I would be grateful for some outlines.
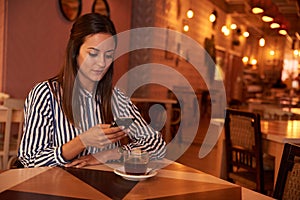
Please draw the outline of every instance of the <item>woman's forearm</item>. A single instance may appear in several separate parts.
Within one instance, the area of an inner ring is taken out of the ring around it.
[[[81,141],[79,137],[75,137],[74,139],[66,143],[62,146],[62,154],[65,160],[72,160],[74,158],[85,149],[85,147]]]

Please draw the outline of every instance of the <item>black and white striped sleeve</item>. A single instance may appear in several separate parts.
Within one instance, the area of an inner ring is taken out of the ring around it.
[[[130,129],[129,136],[132,142],[124,146],[127,149],[131,149],[139,147],[149,152],[151,159],[161,159],[165,156],[166,152],[166,144],[162,137],[161,133],[155,130],[150,126],[148,124],[143,118],[138,110],[138,108],[133,104],[129,98],[125,96],[122,92],[117,89],[115,91],[115,98],[113,101],[113,110],[116,116],[121,117],[133,116],[136,120],[134,122],[129,128]]]
[[[20,160],[25,167],[51,166],[62,165],[66,163],[62,156],[62,145],[53,144],[55,143],[53,139],[54,135],[54,130],[52,113],[51,100],[51,94],[49,86],[45,81],[35,86],[30,92],[26,99],[25,104],[24,110],[25,118],[23,131],[23,135],[20,146],[18,154]]]

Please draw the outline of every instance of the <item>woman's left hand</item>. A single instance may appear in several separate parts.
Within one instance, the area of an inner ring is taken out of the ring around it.
[[[74,167],[79,168],[90,165],[95,165],[100,164],[100,161],[97,159],[91,154],[85,156],[83,156],[75,160],[70,163],[66,164],[65,167]]]

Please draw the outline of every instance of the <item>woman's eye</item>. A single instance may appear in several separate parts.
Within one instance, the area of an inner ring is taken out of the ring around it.
[[[114,57],[114,53],[112,52],[106,52],[105,54],[105,58],[110,59],[112,59]]]
[[[113,58],[113,54],[109,55],[104,56],[108,59],[112,59]]]
[[[98,56],[98,52],[89,52],[89,54],[88,52],[89,56],[93,57],[97,57]]]

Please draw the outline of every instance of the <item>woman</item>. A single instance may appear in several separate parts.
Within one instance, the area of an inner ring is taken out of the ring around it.
[[[120,150],[125,149],[130,150],[136,148],[148,151],[152,159],[163,158],[166,152],[165,145],[160,133],[149,127],[131,101],[119,90],[112,87],[114,49],[115,50],[117,43],[116,31],[112,21],[107,17],[94,13],[82,15],[73,25],[67,47],[63,67],[59,74],[53,78],[38,84],[31,90],[25,102],[25,115],[24,132],[19,150],[19,159],[25,167],[52,166],[58,165],[67,167],[74,166],[79,167],[113,161],[120,159]],[[122,127],[111,127],[110,123],[118,117],[128,117],[133,116],[136,120],[126,129]],[[126,136],[130,137],[130,143],[121,146],[120,140]]]

